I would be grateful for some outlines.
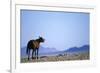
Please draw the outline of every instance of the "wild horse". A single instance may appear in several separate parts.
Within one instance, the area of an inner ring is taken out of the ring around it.
[[[26,52],[28,56],[28,61],[30,58],[30,50],[32,50],[32,59],[34,59],[33,55],[34,55],[35,52],[35,58],[38,59],[38,55],[39,47],[41,42],[44,42],[44,39],[41,37],[39,37],[39,38],[35,40],[31,40],[28,42]]]

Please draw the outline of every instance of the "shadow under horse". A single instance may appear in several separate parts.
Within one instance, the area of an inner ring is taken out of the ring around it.
[[[32,59],[34,59],[33,55],[35,54],[35,58],[38,59],[38,55],[40,43],[44,42],[44,39],[41,37],[39,37],[39,38],[35,40],[31,40],[28,42],[26,52],[28,56],[28,61],[30,58],[30,50],[32,50]]]

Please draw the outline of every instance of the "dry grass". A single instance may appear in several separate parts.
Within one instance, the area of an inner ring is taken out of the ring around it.
[[[39,57],[39,59],[38,60],[34,59],[30,59],[28,62],[27,58],[21,58],[21,63],[26,63],[39,62],[51,62],[60,61],[64,61],[77,60],[89,60],[89,53],[87,52],[88,53],[84,53],[70,54],[66,54],[53,56],[45,56]]]

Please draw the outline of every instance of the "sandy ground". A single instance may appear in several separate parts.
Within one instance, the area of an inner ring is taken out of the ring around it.
[[[62,61],[66,61],[79,60],[89,60],[89,53],[87,52],[88,53],[84,53],[70,54],[71,53],[67,54],[62,54],[64,55],[60,54],[55,56],[45,56],[39,57],[39,59],[38,60],[34,59],[30,59],[29,62],[27,58],[21,58],[21,63],[26,63],[39,62],[49,62]]]

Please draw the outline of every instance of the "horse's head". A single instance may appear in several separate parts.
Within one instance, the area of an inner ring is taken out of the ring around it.
[[[46,41],[43,39],[45,38],[40,37],[39,36],[39,41],[42,42]]]

